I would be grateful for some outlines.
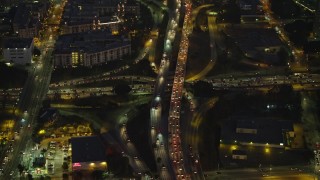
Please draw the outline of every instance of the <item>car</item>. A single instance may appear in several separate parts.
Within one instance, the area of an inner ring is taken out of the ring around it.
[[[10,174],[10,176],[13,176],[14,175],[14,171],[11,171]]]

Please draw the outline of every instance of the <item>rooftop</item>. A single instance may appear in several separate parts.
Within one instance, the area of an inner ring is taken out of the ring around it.
[[[293,124],[291,121],[272,118],[255,118],[235,117],[237,118],[232,118],[223,124],[221,132],[221,138],[223,141],[227,141],[231,142],[235,140],[242,142],[249,142],[266,144],[267,143],[280,145],[278,144],[283,143],[284,139],[283,133],[289,131],[293,131]],[[236,130],[237,128],[246,129],[257,129],[257,134],[251,133],[237,133]]]
[[[307,53],[319,53],[320,51],[320,41],[309,41],[304,47],[304,52]]]
[[[276,58],[278,58],[276,54],[264,52],[262,49],[266,48],[283,46],[283,44],[275,30],[270,28],[260,27],[246,27],[239,25],[241,26],[234,26],[231,28],[226,29],[223,31],[227,34],[226,35],[233,39],[237,45],[246,55],[246,56],[259,60],[263,60],[269,62],[273,62],[279,60]]]
[[[97,30],[99,31],[90,32],[92,31],[79,33],[72,34],[68,34],[60,36],[59,37],[56,43],[55,49],[55,53],[58,54],[68,54],[75,51],[82,51],[88,53],[94,53],[123,46],[127,46],[131,44],[129,39],[125,39],[120,36],[116,36],[111,34],[112,33],[106,30]]]
[[[241,10],[241,14],[244,15],[262,15],[264,14],[262,8],[261,2],[258,0],[240,0],[239,3],[240,8]]]
[[[31,45],[33,41],[33,38],[6,38],[8,39],[4,39],[3,44],[3,48],[29,48]]]
[[[17,7],[16,13],[14,18],[13,23],[18,25],[18,26],[23,28],[29,26],[30,24],[30,19],[31,14],[29,10],[26,6],[26,4],[19,4],[18,9]]]
[[[268,28],[258,28],[260,27],[254,28],[246,28],[242,26],[233,26],[235,27],[225,29],[225,33],[232,38],[236,40],[237,43],[239,43],[241,48],[249,50],[254,48],[257,47],[267,47],[278,46],[282,45],[282,43],[278,36],[278,35],[274,29]]]
[[[87,136],[85,137],[74,137],[70,140],[72,148],[72,163],[81,162],[88,162],[101,161],[105,161],[106,159],[106,149],[101,140],[98,136]]]

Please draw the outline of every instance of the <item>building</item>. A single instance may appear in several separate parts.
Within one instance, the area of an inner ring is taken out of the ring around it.
[[[47,14],[49,7],[49,3],[20,3],[18,6],[13,22],[13,27],[14,33],[16,33],[19,37],[26,38],[33,38],[38,36],[39,35],[40,23],[47,15]]]
[[[9,36],[13,32],[11,20],[9,13],[0,13],[0,36],[3,37]]]
[[[258,0],[238,0],[237,2],[239,5],[241,12],[241,22],[243,23],[264,22],[266,21],[264,11],[263,11],[261,2]]]
[[[72,161],[72,170],[75,171],[89,171],[100,170],[104,171],[107,169],[106,152],[106,148],[103,143],[101,139],[97,136],[87,136],[85,137],[75,137],[71,138],[70,143],[71,141]]]
[[[118,33],[120,25],[123,21],[122,17],[126,15],[131,16],[138,17],[140,14],[140,6],[135,2],[130,3],[128,2],[123,2],[115,0],[92,0],[88,1],[82,0],[76,0],[72,1],[68,1],[65,7],[61,22],[62,32],[64,34],[83,32],[103,29],[107,29],[115,33]]]
[[[247,160],[247,152],[243,150],[233,150],[232,153],[232,159],[243,160]]]
[[[320,0],[316,0],[315,16],[313,26],[314,39],[319,39],[320,37]]]
[[[279,50],[284,47],[284,46],[278,35],[274,29],[262,27],[254,27],[245,25],[241,25],[237,26],[236,25],[231,28],[224,29],[224,32],[229,40],[233,41],[236,45],[248,59],[256,60],[261,63],[272,65],[280,63],[281,60],[278,55]]]
[[[254,118],[235,117],[225,122],[226,123],[222,126],[221,135],[221,142],[226,143],[224,144],[237,142],[237,143],[242,145],[259,146],[265,146],[279,148],[290,147],[293,139],[294,135],[293,123],[289,121],[285,120],[276,119],[268,118]]]
[[[109,30],[115,34],[119,31],[119,26],[121,22],[119,18],[116,16],[111,17],[95,18],[90,19],[80,20],[76,20],[65,22],[65,23],[61,25],[62,33],[65,34],[69,34],[83,32],[98,30]]]
[[[5,39],[3,43],[3,52],[4,60],[11,63],[18,64],[22,65],[31,64],[32,60],[32,56],[34,47],[34,42],[32,38],[7,38],[9,39]]]
[[[105,64],[110,61],[119,60],[123,57],[131,54],[131,45],[130,40],[123,38],[119,36],[112,35],[111,32],[103,30],[96,31],[92,31],[73,34],[68,34],[60,36],[57,41],[53,55],[54,55],[54,67],[69,67],[84,66],[91,67],[97,65]]]

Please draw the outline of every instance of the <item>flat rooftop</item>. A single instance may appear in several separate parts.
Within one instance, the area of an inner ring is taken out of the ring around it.
[[[4,38],[3,44],[3,48],[29,48],[31,45],[33,41],[33,38],[6,38],[5,40]]]
[[[268,53],[264,52],[264,48],[276,47],[283,46],[283,44],[275,30],[271,28],[259,27],[250,27],[252,26],[246,27],[242,25],[237,26],[238,25],[231,27],[224,30],[225,34],[230,38],[233,39],[233,40],[246,56],[251,57],[251,58],[273,63],[273,62],[278,61],[278,58],[276,54]]]
[[[266,143],[279,145],[280,143],[284,143],[284,132],[293,131],[293,125],[292,121],[273,118],[266,118],[234,117],[224,122],[222,126],[221,131],[221,140],[228,142],[232,142],[236,140],[239,142],[246,142],[261,143],[266,144]],[[237,133],[236,130],[237,128],[246,129],[257,129],[257,134],[243,133]]]
[[[111,49],[124,46],[130,46],[131,44],[129,39],[121,38],[123,37],[119,36],[112,35],[110,31],[106,30],[99,30],[95,31],[91,31],[72,34],[68,34],[59,36],[55,46],[55,50],[54,53],[57,54],[68,54],[72,52],[75,52],[82,51],[86,53],[94,53],[103,51],[109,49]]]
[[[74,137],[70,139],[71,144],[72,148],[72,163],[83,162],[106,161],[106,149],[102,142],[102,140],[97,136],[87,136],[85,137]]]
[[[282,45],[282,43],[278,36],[278,35],[274,29],[270,28],[258,28],[260,27],[254,28],[255,27],[250,28],[246,28],[242,26],[232,26],[234,27],[224,29],[224,32],[238,43],[242,49],[249,50],[253,49],[256,47],[267,47],[278,46]]]

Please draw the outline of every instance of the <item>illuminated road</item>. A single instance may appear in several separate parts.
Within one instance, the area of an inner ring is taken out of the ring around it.
[[[114,91],[114,87],[112,86],[108,86],[106,87],[95,87],[89,88],[85,87],[81,88],[67,88],[63,89],[49,90],[46,96],[50,99],[72,99],[83,98],[100,96],[105,95],[116,95]],[[153,94],[154,90],[154,85],[148,84],[134,84],[130,86],[132,90],[128,93],[131,95],[146,95]]]
[[[208,18],[208,23],[210,39],[210,56],[211,54],[210,60],[206,67],[201,71],[197,74],[187,79],[186,82],[190,82],[201,79],[208,73],[211,71],[211,70],[215,65],[217,61],[218,56],[217,55],[217,50],[216,45],[215,36],[219,36],[218,34],[215,15],[210,15],[209,13]],[[205,5],[204,7],[206,7]]]
[[[269,4],[267,0],[261,0],[262,6],[263,4],[263,9],[265,13],[266,19],[268,19],[271,26],[274,27],[275,31],[279,34],[280,39],[290,47],[292,54],[294,58],[294,62],[288,62],[288,65],[292,72],[304,72],[308,71],[308,69],[305,64],[305,57],[303,53],[303,49],[297,47],[292,43],[290,42],[289,38],[284,29],[284,23],[280,20],[275,17],[273,17],[273,14],[271,10],[270,9]]]
[[[262,75],[256,74],[257,72],[250,72],[242,74],[223,74],[211,77],[208,77],[203,80],[204,81],[211,83],[214,89],[232,89],[268,87],[272,87],[276,85],[292,85],[294,88],[294,90],[300,90],[307,89],[311,90],[320,88],[320,75],[318,74],[299,73],[295,75]],[[51,88],[48,92],[48,97],[53,98],[54,94],[62,95],[66,99],[75,98],[78,94],[80,98],[82,97],[88,97],[92,95],[102,95],[104,94],[109,95],[113,95],[113,87],[93,87],[89,88],[73,87],[75,88],[61,86],[63,87],[59,87]],[[148,84],[142,84],[136,83],[132,84],[132,94],[148,94],[152,93],[155,86],[149,83],[155,82],[153,78],[145,77],[147,78],[141,77],[120,76],[116,77],[110,77],[105,80],[121,80],[126,79],[132,81],[132,80],[136,81],[149,82]],[[8,98],[13,104],[17,98],[18,100],[21,93],[22,88],[15,88],[17,89],[0,90],[0,99]],[[158,86],[158,89],[167,90],[166,86]],[[160,84],[165,84],[163,76]],[[166,61],[166,66],[169,67],[169,61]],[[41,77],[37,81],[43,81]],[[161,77],[164,74],[160,73]],[[161,72],[164,71],[162,67]]]
[[[207,172],[205,173],[207,177],[206,176],[207,179],[228,180],[236,179],[243,180],[260,180],[266,179],[264,180],[270,179],[277,180],[281,179],[282,180],[310,180],[319,179],[312,174],[313,173],[303,171],[295,170],[291,170],[290,167],[272,167],[270,168],[260,169],[262,170],[252,168],[250,169],[240,169],[224,170],[220,170],[218,175],[217,171]]]
[[[160,179],[165,180],[172,180],[172,171],[167,151],[167,142],[164,136],[164,126],[166,126],[163,121],[162,113],[162,101],[165,90],[167,86],[166,81],[168,74],[171,57],[172,49],[171,45],[174,41],[176,36],[177,25],[180,15],[179,11],[181,4],[181,0],[176,0],[174,3],[176,7],[174,13],[169,9],[169,16],[168,23],[165,35],[165,40],[163,54],[161,58],[158,74],[154,90],[153,100],[152,101],[150,111],[150,143],[152,146],[158,173]]]
[[[5,156],[9,157],[9,161],[5,165],[3,168],[3,174],[1,179],[16,179],[17,175],[17,167],[21,160],[21,152],[30,147],[26,145],[29,145],[33,143],[28,143],[31,139],[32,130],[37,117],[38,112],[42,104],[42,101],[46,94],[47,93],[53,67],[51,58],[52,48],[55,41],[53,37],[55,37],[56,30],[49,28],[46,33],[46,38],[43,39],[40,46],[41,54],[38,64],[33,64],[31,69],[26,83],[20,96],[18,105],[17,112],[20,118],[24,118],[25,120],[24,124],[21,123],[21,119],[17,119],[14,129],[14,131],[20,132],[19,138],[12,142],[13,152],[9,153],[5,153],[1,154],[1,159]],[[48,20],[51,20],[59,23],[59,19],[65,2],[58,2],[62,5],[54,5],[49,11],[49,16]],[[25,124],[30,124],[30,127],[29,127]],[[22,129],[19,128],[22,124]]]
[[[26,148],[26,144],[31,141],[31,137],[33,126],[35,122],[37,115],[39,109],[42,104],[42,100],[45,96],[48,90],[48,86],[50,81],[52,68],[53,70],[51,55],[52,51],[52,47],[55,41],[54,39],[56,31],[47,29],[46,36],[47,34],[47,39],[44,39],[40,46],[41,54],[39,64],[34,65],[29,75],[25,86],[21,94],[19,103],[18,108],[18,113],[23,114],[21,118],[25,118],[25,123],[21,130],[20,129],[21,122],[19,121],[22,119],[18,119],[16,125],[15,123],[14,131],[20,131],[19,137],[16,141],[12,143],[13,150],[14,151],[8,154],[6,153],[1,154],[2,159],[5,156],[9,157],[9,161],[5,164],[3,174],[1,178],[4,179],[11,179],[19,175],[16,172],[18,164],[20,163],[21,153]],[[48,19],[59,22],[59,17],[62,15],[55,15],[54,12],[61,12],[64,3],[59,2],[63,5],[55,5],[49,10],[50,14]],[[30,124],[30,128],[25,125]]]
[[[320,75],[316,74],[298,73],[299,74],[283,76],[278,75],[274,76],[259,76],[259,75],[251,77],[236,77],[234,76],[225,78],[215,77],[204,79],[204,81],[211,83],[213,88],[216,89],[221,89],[244,88],[252,88],[267,87],[271,87],[277,85],[292,85],[294,90],[313,89],[319,89],[320,85]]]
[[[184,7],[185,5],[185,14],[183,26],[182,31],[182,35],[179,48],[175,73],[170,102],[169,116],[168,121],[168,131],[169,135],[168,140],[168,147],[171,164],[173,168],[174,172],[174,177],[178,180],[191,179],[193,175],[190,175],[191,167],[188,167],[183,158],[184,154],[183,149],[181,144],[180,119],[181,105],[181,101],[183,94],[183,89],[185,78],[185,72],[189,43],[188,37],[191,32],[191,11],[192,13],[191,3],[188,1],[186,1]],[[191,172],[195,174],[195,175],[200,173],[196,172]]]

